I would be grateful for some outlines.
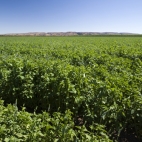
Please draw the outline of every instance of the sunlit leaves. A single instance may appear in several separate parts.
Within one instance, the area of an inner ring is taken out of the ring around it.
[[[30,112],[36,111],[40,113],[45,110],[54,117],[52,118],[45,113],[43,114],[42,119],[38,116],[32,116],[25,111],[21,113],[16,111],[12,114],[13,109],[8,108],[5,108],[1,115],[5,112],[8,118],[16,116],[12,123],[10,120],[5,119],[6,123],[7,124],[17,125],[17,126],[11,128],[18,132],[19,127],[15,122],[22,125],[21,127],[25,128],[25,133],[30,133],[30,136],[34,138],[33,141],[38,137],[40,137],[39,142],[46,135],[40,129],[40,124],[42,123],[42,129],[47,132],[51,130],[50,140],[54,137],[54,141],[59,141],[60,137],[64,141],[69,138],[79,140],[74,130],[70,128],[74,126],[70,116],[74,118],[80,116],[83,120],[87,127],[80,127],[78,128],[78,132],[83,135],[80,140],[93,141],[96,137],[92,134],[86,135],[88,132],[87,128],[91,126],[93,122],[99,124],[98,126],[105,125],[105,129],[109,132],[110,136],[114,130],[120,135],[121,130],[127,127],[134,128],[141,137],[142,119],[142,55],[142,42],[141,38],[124,38],[82,37],[34,37],[28,37],[10,38],[0,39],[0,97],[5,100],[5,104],[14,103],[17,99],[17,106],[21,109],[23,105]],[[9,136],[4,141],[17,141],[13,136]],[[0,132],[5,133],[6,125],[2,125],[0,128]],[[65,113],[69,109],[73,114],[63,116],[62,113]],[[24,137],[24,136],[18,133],[14,136],[19,138]],[[7,134],[11,133],[11,129],[7,129]],[[0,117],[1,122],[4,122],[4,117]],[[103,130],[100,133],[102,137],[104,132]],[[41,122],[44,118],[44,124]],[[54,123],[53,119],[56,120]]]

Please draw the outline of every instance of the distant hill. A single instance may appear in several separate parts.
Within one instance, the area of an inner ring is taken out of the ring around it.
[[[111,32],[46,32],[48,33],[44,32],[31,32],[27,33],[17,33],[3,34],[3,36],[70,36],[85,35],[138,35],[140,34],[132,33],[125,33]]]

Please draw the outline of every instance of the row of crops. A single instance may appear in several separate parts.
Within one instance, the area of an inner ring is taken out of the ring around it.
[[[141,37],[58,37],[0,37],[0,98],[5,102],[1,101],[0,110],[0,141],[23,141],[78,141],[89,141],[98,142],[115,140],[119,140],[122,132],[132,133],[140,139],[142,136],[142,41]]]

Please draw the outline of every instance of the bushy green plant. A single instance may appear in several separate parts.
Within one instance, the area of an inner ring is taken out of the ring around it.
[[[10,38],[0,38],[0,97],[5,101],[5,105],[10,103],[14,104],[17,99],[17,105],[20,110],[23,105],[30,112],[34,112],[35,108],[37,112],[47,111],[51,115],[58,112],[63,114],[69,109],[72,113],[73,118],[81,117],[86,124],[84,124],[89,131],[88,127],[94,123],[105,126],[105,128],[109,133],[110,136],[115,130],[118,136],[124,128],[133,129],[138,136],[141,137],[142,121],[141,119],[142,115],[142,77],[141,73],[142,69],[142,40],[138,37],[134,38],[130,37],[111,37],[58,37],[54,38],[50,37],[22,37],[16,38],[14,37]]]
[[[85,126],[80,127],[75,126],[72,118],[72,114],[68,109],[64,114],[58,113],[60,112],[55,112],[52,117],[46,112],[40,113],[42,114],[30,113],[26,112],[24,107],[20,112],[18,109],[16,105],[10,105],[10,104],[6,107],[3,106],[3,102],[4,101],[0,100],[0,141],[10,142],[15,141],[24,142],[28,142],[30,141],[35,142],[39,141],[46,142],[54,142],[52,141],[59,142],[76,142],[90,141],[95,142],[106,141],[111,142],[111,141],[108,137],[106,131],[104,130],[104,126],[103,126],[96,124],[90,126],[91,128],[91,132],[86,129]]]

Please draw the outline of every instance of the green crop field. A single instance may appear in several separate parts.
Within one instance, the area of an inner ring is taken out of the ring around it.
[[[11,142],[23,141],[32,142],[85,142],[106,142],[119,141],[123,140],[122,133],[128,136],[137,137],[137,141],[142,138],[142,37],[133,37],[129,36],[119,37],[112,36],[100,37],[81,37],[0,37],[0,122],[0,141]]]

